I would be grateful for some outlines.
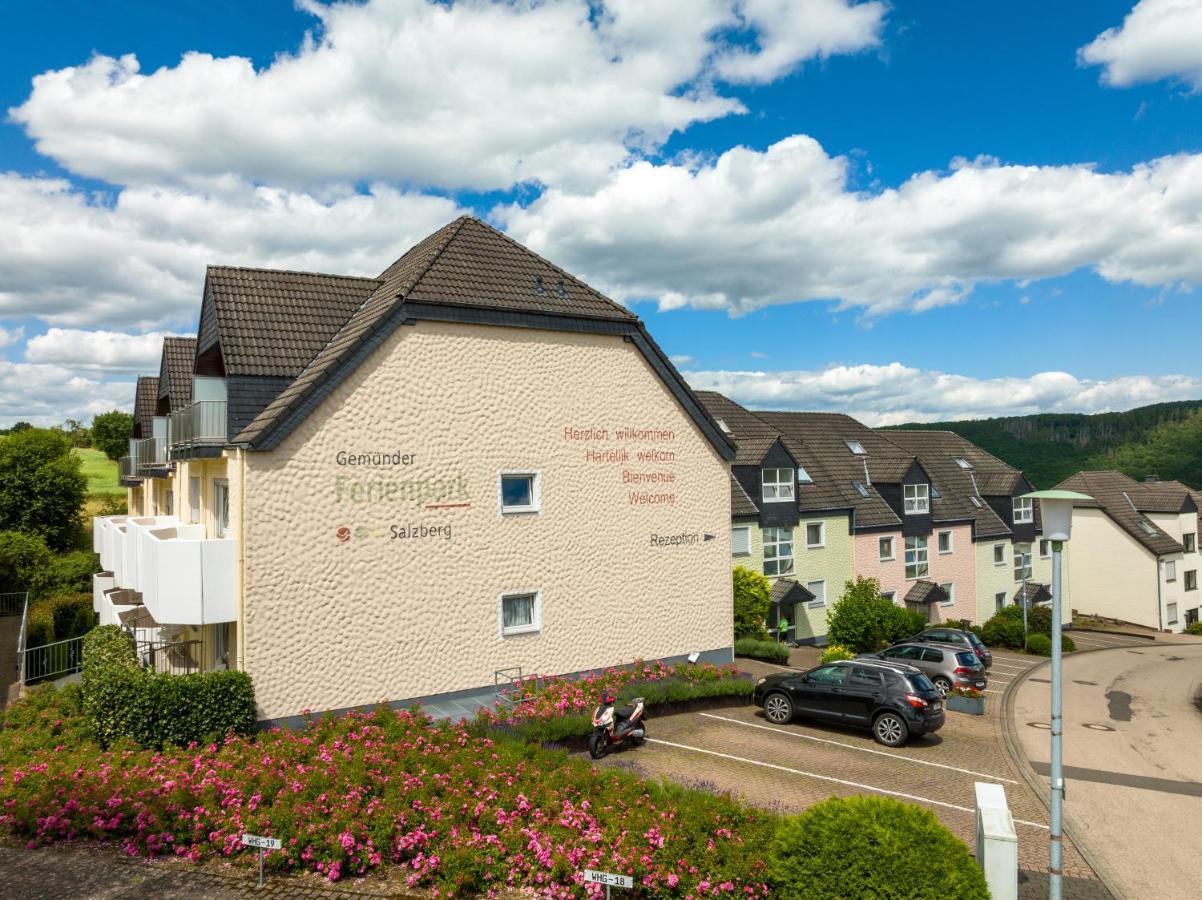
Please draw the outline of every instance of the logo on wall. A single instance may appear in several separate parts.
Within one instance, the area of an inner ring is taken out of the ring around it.
[[[336,538],[339,543],[346,543],[350,541],[351,537],[351,529],[343,525],[336,530]]]

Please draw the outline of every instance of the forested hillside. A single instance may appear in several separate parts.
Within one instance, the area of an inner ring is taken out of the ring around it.
[[[901,428],[954,431],[1024,472],[1038,488],[1050,488],[1075,472],[1090,469],[1115,468],[1141,480],[1146,474],[1156,474],[1162,479],[1178,479],[1194,487],[1202,487],[1202,400],[1157,404],[1124,412],[1089,415],[1075,414],[1052,414],[905,425]]]

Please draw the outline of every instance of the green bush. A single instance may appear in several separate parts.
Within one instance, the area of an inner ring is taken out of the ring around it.
[[[90,594],[67,594],[36,601],[30,604],[26,632],[26,646],[32,648],[84,635],[95,626],[95,615]]]
[[[1026,650],[1033,654],[1043,656],[1051,656],[1052,648],[1052,641],[1049,636],[1038,633],[1029,634]],[[1077,649],[1072,639],[1067,635],[1061,634],[1061,647],[1064,652],[1071,652]]]
[[[18,531],[0,531],[0,593],[31,591],[38,574],[49,562],[51,555],[42,536]]]
[[[770,606],[771,584],[765,576],[741,566],[735,566],[732,577],[733,585],[734,635],[736,640],[747,638],[761,640],[767,637],[764,625]]]
[[[52,751],[60,747],[78,749],[94,743],[94,737],[83,713],[83,689],[79,683],[65,683],[60,686],[50,683],[31,688],[0,713],[0,758],[6,766],[17,766],[32,754],[41,751]]]
[[[35,599],[61,594],[78,593],[92,593],[92,575],[99,570],[98,555],[90,551],[77,550],[51,557],[37,570],[30,585],[31,597]]]
[[[831,642],[844,646],[855,653],[872,652],[895,641],[908,637],[924,629],[929,624],[922,615],[898,605],[881,595],[878,580],[871,578],[858,577],[845,583],[844,593],[833,605],[828,616],[828,636]]]
[[[97,740],[105,747],[126,738],[148,748],[211,741],[232,732],[245,735],[253,732],[257,719],[253,685],[248,674],[238,671],[218,671],[186,675],[174,675],[150,672],[139,667],[132,639],[117,626],[102,626],[89,633],[84,642],[84,709]]]
[[[1183,633],[1191,635],[1202,635],[1202,621],[1194,622],[1186,626]]]
[[[789,661],[789,646],[776,641],[746,638],[736,640],[734,646],[734,656],[745,657],[783,664]]]
[[[820,658],[820,663],[824,664],[835,661],[854,659],[855,653],[849,649],[841,645],[835,644],[828,644],[822,651]]]
[[[959,900],[987,900],[989,894],[982,871],[965,844],[944,827],[929,810],[891,798],[862,796],[843,798],[832,797],[785,821],[778,830],[769,861],[774,897],[796,900],[823,900],[834,897],[952,898]]]

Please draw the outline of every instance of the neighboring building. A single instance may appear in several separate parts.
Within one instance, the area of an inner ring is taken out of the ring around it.
[[[149,488],[155,473],[129,480],[131,516],[97,520],[96,545],[110,574],[97,579],[97,605],[151,642],[168,631],[201,668],[231,665],[253,675],[262,719],[286,721],[302,712],[424,700],[435,714],[464,714],[475,703],[491,703],[495,683],[517,673],[568,673],[643,659],[731,660],[729,441],[633,314],[480,221],[464,216],[424,239],[375,279],[213,267],[207,275],[185,406],[175,409],[175,350],[165,353],[168,383],[145,387],[168,402],[171,513]]]
[[[1152,477],[1140,483],[1117,471],[1080,472],[1057,486],[1093,497],[1093,503],[1078,504],[1073,511],[1071,558],[1064,571],[1073,605],[1080,613],[1093,614],[1158,629],[1179,632],[1199,618],[1198,555],[1199,510],[1202,506],[1202,494],[1176,481],[1161,482]]]
[[[1025,595],[1029,604],[1051,601],[1051,553],[1049,541],[1042,539],[1038,503],[1021,497],[1035,489],[1022,473],[954,432],[926,430],[890,430],[883,432],[894,443],[915,454],[932,481],[950,515],[970,519],[974,555],[976,610],[968,618],[983,623],[1006,604],[1020,604]],[[1071,607],[1067,591],[1061,614],[1065,622],[1071,621]]]

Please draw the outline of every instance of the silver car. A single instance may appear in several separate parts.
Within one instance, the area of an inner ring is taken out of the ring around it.
[[[985,666],[973,651],[967,647],[951,644],[914,642],[897,644],[870,656],[884,660],[894,661],[914,666],[928,676],[942,696],[946,697],[953,688],[972,688],[983,690],[988,686]]]

